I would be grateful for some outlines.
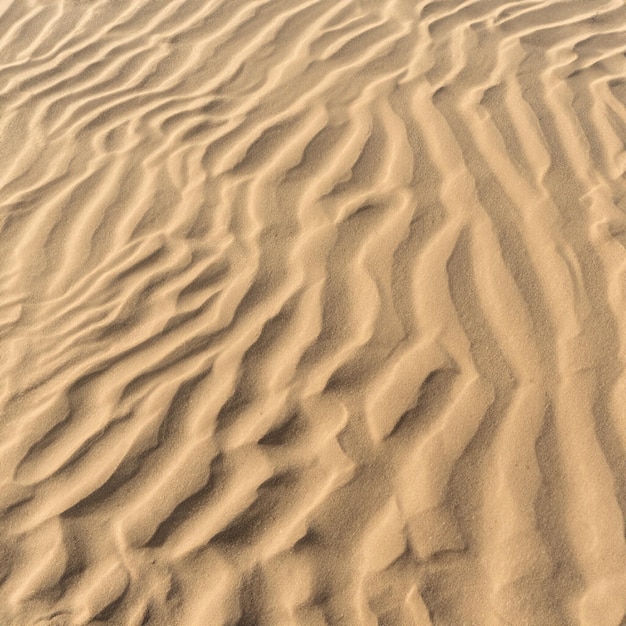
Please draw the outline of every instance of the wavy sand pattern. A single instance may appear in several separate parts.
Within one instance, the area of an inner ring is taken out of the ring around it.
[[[626,625],[626,371],[626,7],[621,0],[130,0],[7,0],[0,4],[0,402],[0,625],[322,626]]]

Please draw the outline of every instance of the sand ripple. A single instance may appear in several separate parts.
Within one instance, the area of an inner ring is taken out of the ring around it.
[[[0,5],[0,453],[0,623],[10,625],[173,625],[620,626],[626,613],[626,371],[626,9],[622,1],[364,0],[8,0]]]

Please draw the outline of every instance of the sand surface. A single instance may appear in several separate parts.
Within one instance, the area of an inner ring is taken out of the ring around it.
[[[0,620],[1,626],[362,626],[618,626],[626,623],[626,180],[626,4],[618,0],[4,0],[0,2]]]

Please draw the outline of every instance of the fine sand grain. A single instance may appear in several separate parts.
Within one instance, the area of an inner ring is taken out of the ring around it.
[[[619,626],[626,623],[626,148],[626,3],[617,0],[0,0],[0,626]]]

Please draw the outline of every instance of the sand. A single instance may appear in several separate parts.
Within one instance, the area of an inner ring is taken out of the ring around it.
[[[626,623],[626,179],[626,4],[611,0],[1,0],[0,21],[0,625],[4,626],[323,626],[618,626]]]

